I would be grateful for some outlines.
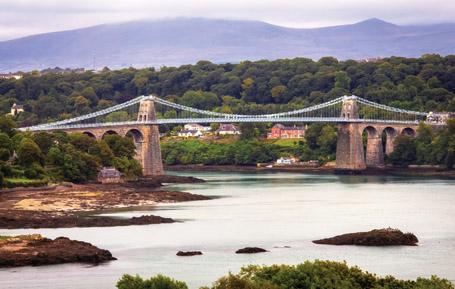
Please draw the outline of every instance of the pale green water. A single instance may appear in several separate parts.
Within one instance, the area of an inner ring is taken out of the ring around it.
[[[89,242],[110,251],[120,260],[97,266],[75,264],[7,269],[0,270],[0,288],[55,288],[100,289],[115,288],[115,282],[124,273],[140,274],[146,277],[160,273],[185,281],[192,288],[209,284],[229,271],[236,272],[243,265],[250,264],[295,263],[316,259],[345,260],[351,265],[357,265],[366,270],[383,275],[392,274],[401,278],[412,278],[435,274],[455,281],[455,181],[419,178],[312,175],[289,173],[189,173],[185,174],[207,179],[208,183],[172,186],[172,189],[219,197],[212,200],[156,206],[153,214],[183,220],[182,223],[127,227],[20,230],[1,230],[0,234],[40,233],[49,237],[65,236]],[[381,248],[314,245],[311,240],[343,233],[382,228],[388,226],[415,233],[420,238],[420,245],[416,247],[395,247]],[[246,246],[259,246],[272,251],[264,254],[248,255],[236,255],[233,251]],[[177,250],[201,250],[205,255],[185,258],[175,256]],[[114,213],[118,216],[130,216],[146,214],[151,211]],[[277,246],[291,246],[291,248],[273,248]]]

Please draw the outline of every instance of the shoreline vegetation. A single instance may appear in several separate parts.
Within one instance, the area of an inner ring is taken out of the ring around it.
[[[289,289],[300,288],[304,289],[308,288],[329,289],[378,289],[383,288],[406,289],[454,289],[454,285],[449,280],[433,276],[426,278],[418,278],[415,280],[403,280],[390,276],[383,277],[364,271],[358,267],[354,266],[349,266],[344,262],[314,260],[295,265],[275,265],[265,266],[251,265],[243,267],[238,274],[231,273],[220,278],[210,286],[199,287],[202,289]],[[186,283],[162,275],[158,275],[147,279],[143,279],[138,275],[134,276],[126,274],[117,281],[117,289],[136,289],[140,288],[155,289],[159,288],[174,289],[188,289]]]

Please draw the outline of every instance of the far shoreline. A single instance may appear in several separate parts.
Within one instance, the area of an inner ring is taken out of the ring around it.
[[[190,165],[166,165],[164,170],[168,171],[183,172],[187,171],[210,172],[280,172],[301,173],[327,175],[352,175],[375,176],[391,176],[424,177],[431,177],[449,179],[455,179],[455,170],[450,170],[439,168],[428,168],[430,167],[412,168],[389,167],[381,168],[368,168],[362,171],[339,171],[332,167],[312,167],[290,166],[270,167],[272,168],[260,167],[253,165],[214,165],[192,164]]]

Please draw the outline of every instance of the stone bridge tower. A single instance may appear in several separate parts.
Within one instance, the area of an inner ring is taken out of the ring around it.
[[[341,113],[340,117],[347,121],[339,124],[338,125],[338,135],[336,155],[336,169],[340,170],[357,171],[363,170],[366,168],[362,137],[362,133],[359,133],[360,129],[360,124],[356,122],[349,122],[349,120],[359,119],[358,105],[355,97],[345,97],[342,103]]]
[[[143,135],[143,140],[141,146],[142,146],[138,157],[142,159],[140,161],[143,166],[143,172],[144,176],[153,175],[160,175],[164,174],[164,171],[162,161],[160,143],[160,137],[159,132],[158,125],[147,125],[145,124],[141,126],[141,131]],[[138,122],[143,122],[152,121],[156,119],[155,106],[153,100],[141,100],[138,113]]]

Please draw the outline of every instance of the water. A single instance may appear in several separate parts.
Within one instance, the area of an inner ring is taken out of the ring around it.
[[[311,175],[290,173],[209,173],[184,173],[204,179],[208,183],[196,184],[174,185],[169,188],[216,197],[214,200],[158,205],[153,209],[152,214],[179,219],[181,223],[125,227],[22,230],[0,230],[0,234],[40,233],[49,237],[67,236],[73,239],[82,240],[111,251],[118,260],[97,266],[73,264],[5,269],[0,270],[0,288],[59,288],[110,289],[115,288],[115,282],[124,273],[139,274],[146,278],[159,273],[187,282],[191,289],[210,284],[219,277],[230,272],[237,272],[241,266],[249,264],[297,263],[307,260],[321,259],[345,261],[350,265],[357,265],[366,270],[383,275],[392,274],[400,278],[413,279],[419,276],[428,277],[434,273],[455,282],[455,181],[419,178],[364,176]],[[419,237],[420,245],[416,247],[393,247],[381,248],[314,245],[312,240],[344,233],[390,227],[415,233]],[[270,253],[251,255],[234,255],[235,250],[247,246],[257,246],[269,249]],[[205,255],[193,257],[175,257],[178,250],[201,250]],[[150,209],[140,211],[118,212],[111,215],[128,217],[151,213]]]

